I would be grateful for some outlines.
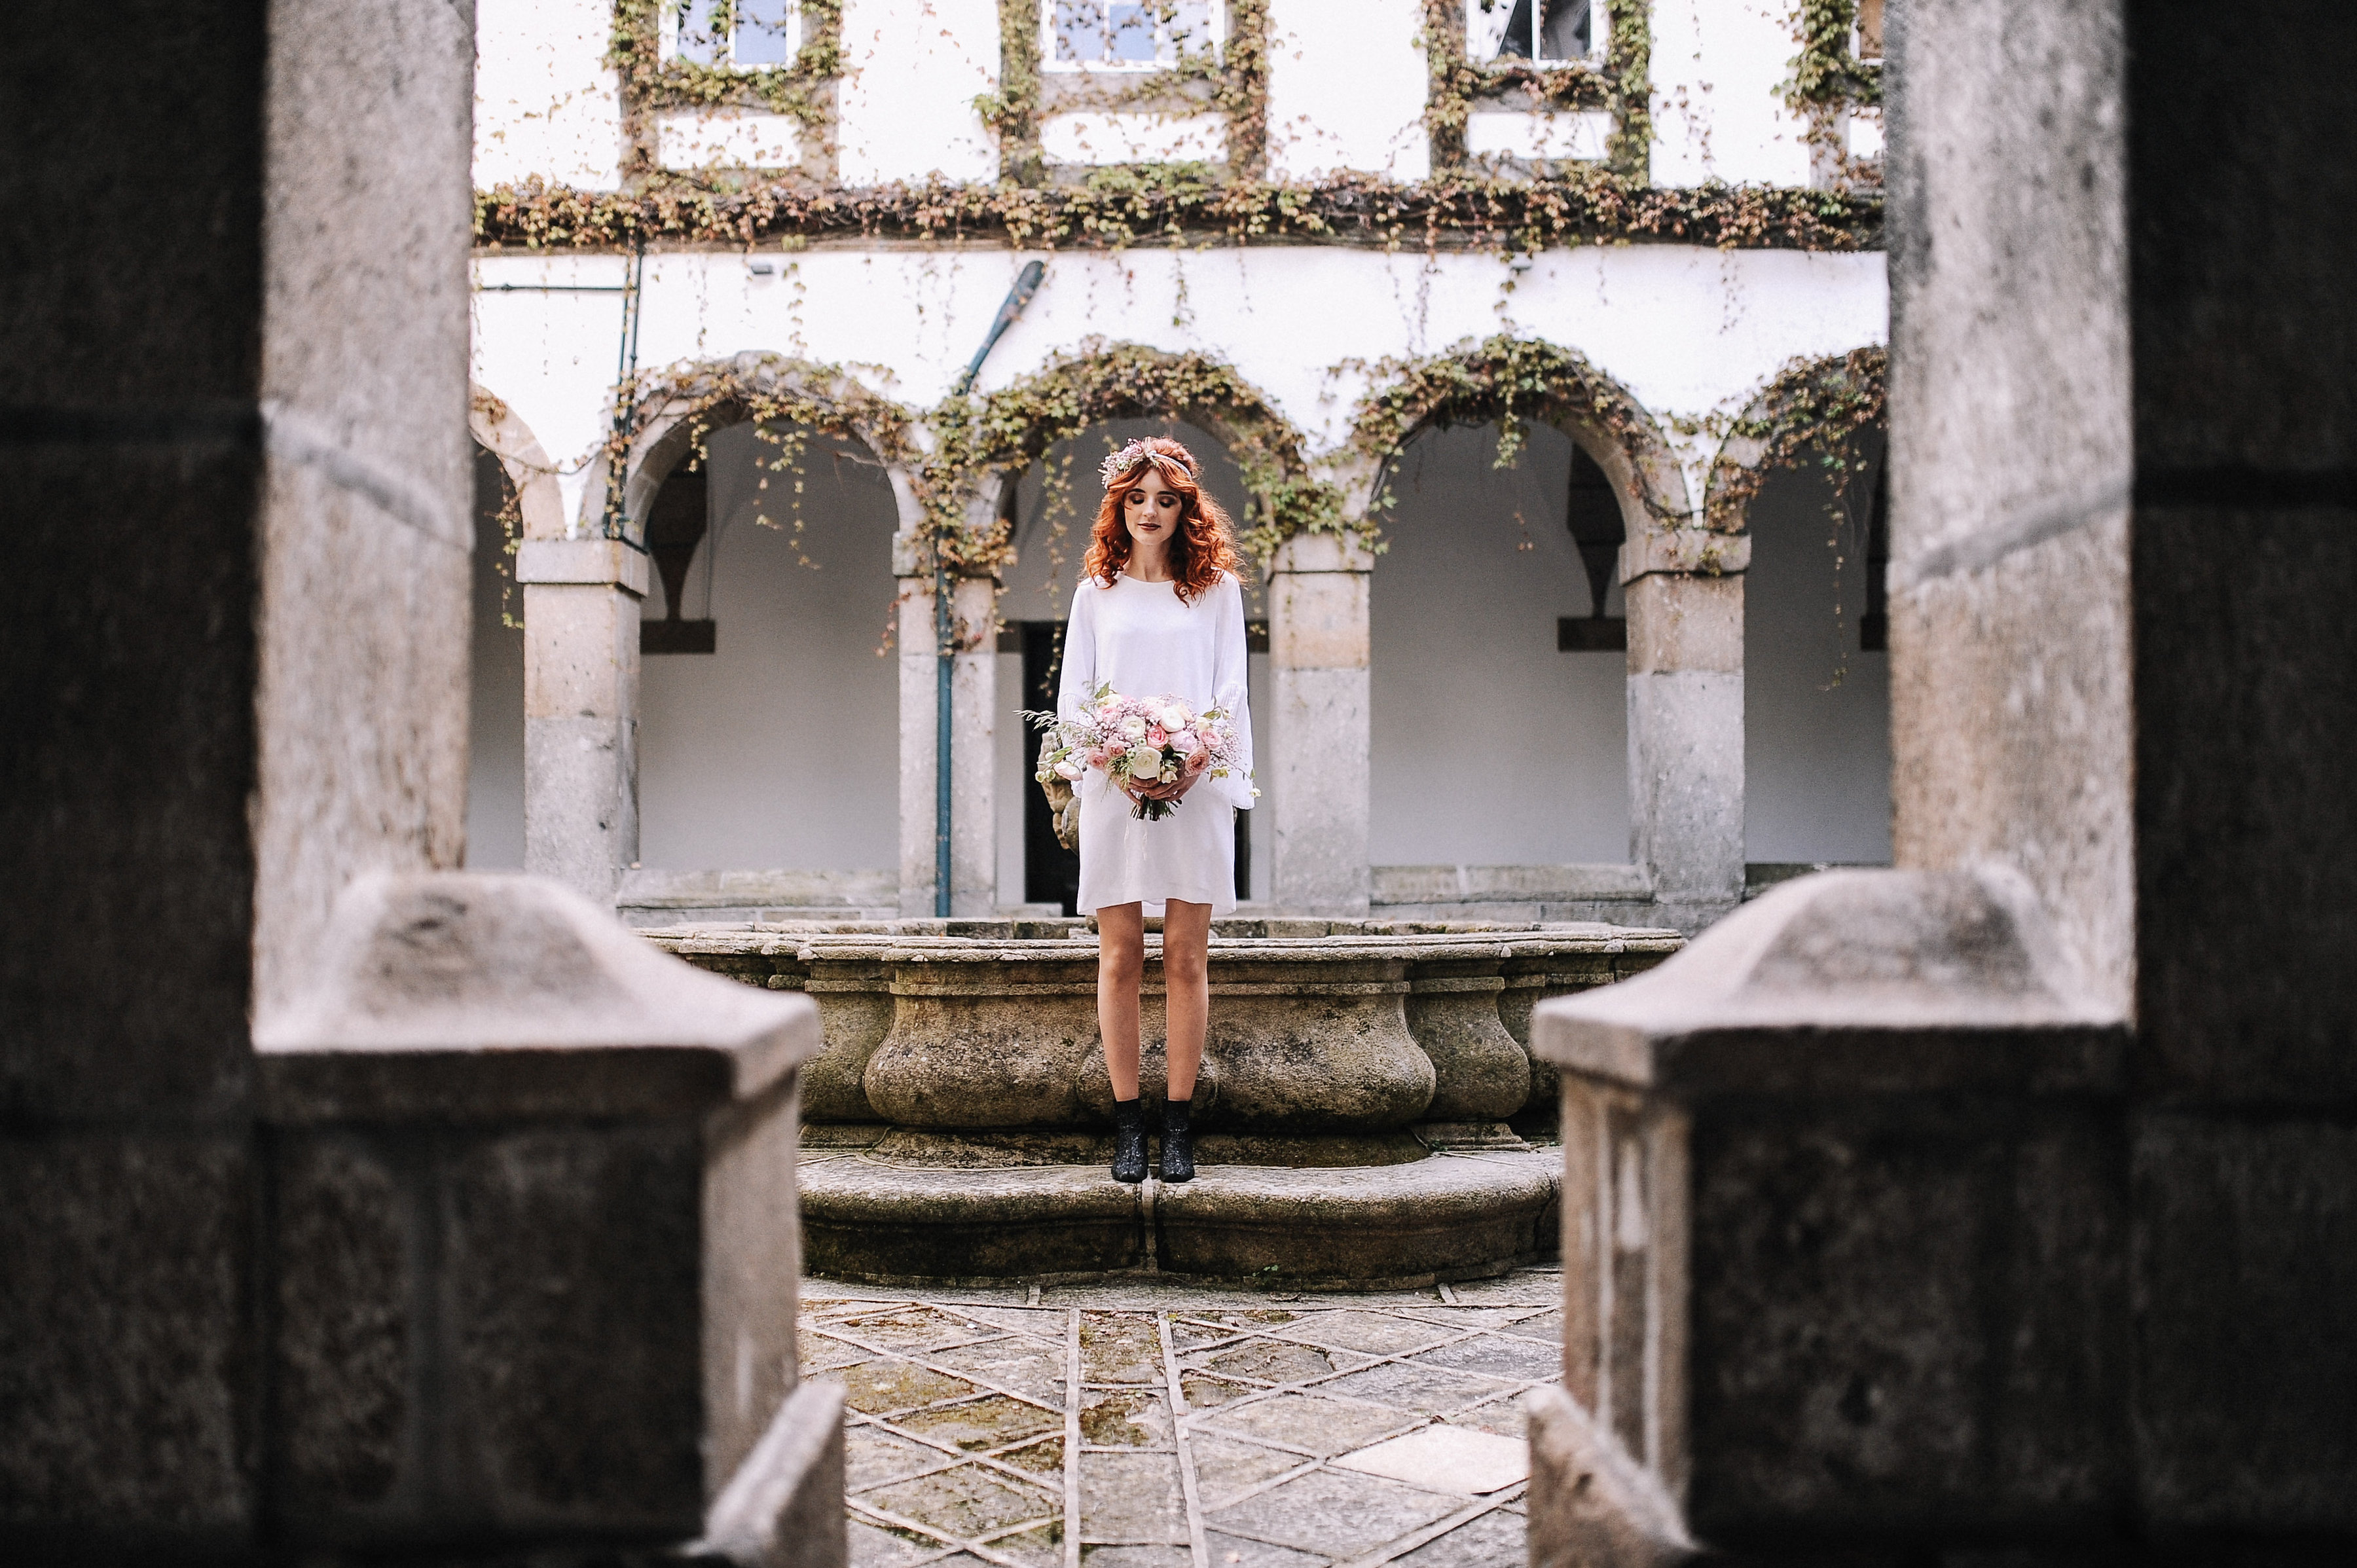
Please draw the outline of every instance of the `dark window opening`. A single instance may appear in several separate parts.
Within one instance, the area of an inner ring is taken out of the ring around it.
[[[646,531],[647,551],[665,590],[665,615],[663,620],[640,620],[640,652],[646,654],[714,654],[716,650],[716,626],[711,618],[686,620],[682,615],[690,569],[709,532],[707,479],[699,464],[692,458],[665,479],[650,509]]]
[[[1624,650],[1626,647],[1626,618],[1605,614],[1626,528],[1613,485],[1596,460],[1575,443],[1568,481],[1566,521],[1576,544],[1590,592],[1590,615],[1586,618],[1561,618],[1558,622],[1558,650],[1564,651]]]
[[[1546,0],[1534,6],[1534,0],[1515,0],[1497,55],[1497,59],[1530,59],[1542,62],[1585,60],[1594,49],[1601,7],[1592,0]],[[1536,38],[1533,30],[1534,7],[1538,11]]]

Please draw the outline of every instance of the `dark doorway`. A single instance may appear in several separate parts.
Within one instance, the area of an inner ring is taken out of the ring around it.
[[[1065,849],[1056,837],[1053,820],[1044,791],[1030,780],[1039,745],[1037,732],[1027,733],[1024,752],[1027,789],[1024,811],[1024,853],[1025,902],[1055,903],[1067,917],[1076,912],[1080,859],[1076,852]],[[1020,640],[1025,710],[1049,711],[1055,709],[1060,665],[1062,622],[1036,620],[1013,623]]]

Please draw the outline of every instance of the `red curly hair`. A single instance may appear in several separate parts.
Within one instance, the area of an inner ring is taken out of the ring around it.
[[[1171,541],[1169,559],[1176,590],[1182,601],[1190,602],[1214,587],[1222,570],[1241,575],[1232,521],[1219,503],[1200,488],[1195,460],[1180,442],[1156,435],[1122,449],[1139,453],[1109,477],[1084,562],[1084,574],[1108,588],[1131,558],[1134,542],[1123,518],[1123,498],[1150,465],[1157,469],[1165,484],[1182,497],[1182,521]]]

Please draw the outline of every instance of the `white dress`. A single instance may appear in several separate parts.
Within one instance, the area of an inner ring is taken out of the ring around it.
[[[1235,908],[1233,810],[1251,809],[1252,745],[1243,597],[1237,579],[1224,572],[1215,585],[1190,605],[1179,599],[1174,585],[1118,576],[1109,588],[1088,577],[1076,589],[1067,626],[1058,708],[1068,716],[1080,714],[1095,687],[1106,682],[1125,697],[1175,696],[1198,709],[1216,705],[1232,714],[1237,736],[1235,769],[1226,778],[1200,779],[1169,815],[1156,822],[1133,817],[1130,800],[1093,767],[1078,781],[1080,878],[1076,908],[1082,913],[1138,901],[1146,916],[1160,916],[1167,899],[1210,904],[1215,915]]]

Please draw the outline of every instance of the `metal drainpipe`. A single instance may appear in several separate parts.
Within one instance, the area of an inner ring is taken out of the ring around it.
[[[952,705],[955,650],[952,639],[952,577],[937,543],[934,586],[937,662],[936,705],[936,918],[946,918],[952,915]],[[1044,263],[1036,259],[1025,264],[1001,306],[986,337],[952,389],[953,398],[966,397],[993,347],[1019,317],[1044,278]]]

